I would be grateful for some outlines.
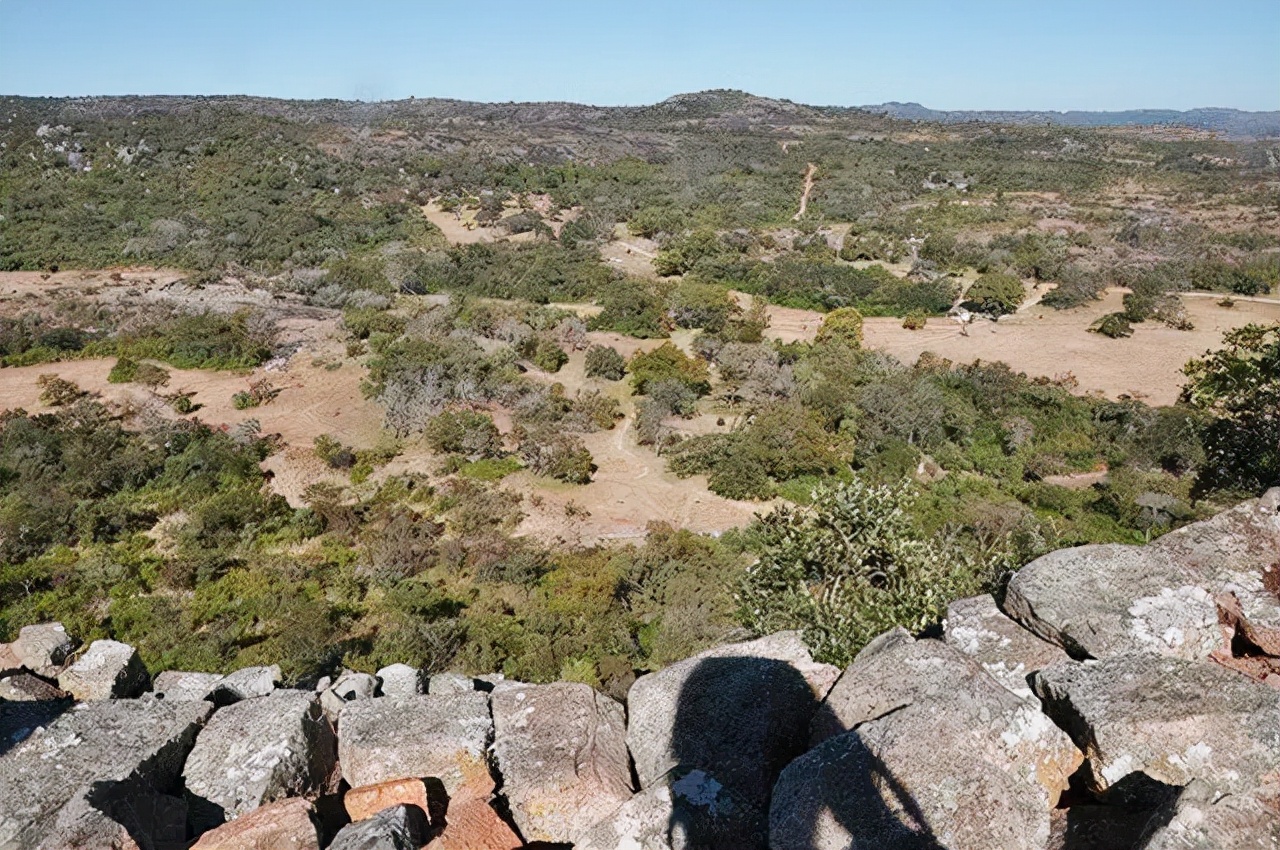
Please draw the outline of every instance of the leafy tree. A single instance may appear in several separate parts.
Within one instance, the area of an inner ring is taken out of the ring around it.
[[[860,348],[862,343],[862,337],[863,315],[854,307],[842,307],[831,311],[824,316],[816,338],[820,342],[833,339],[842,341],[851,348],[856,349]]]
[[[591,320],[590,325],[593,330],[609,330],[639,338],[658,338],[667,336],[663,300],[651,285],[643,281],[627,279],[609,287],[597,298],[603,310]]]
[[[1280,482],[1280,324],[1268,326],[1251,324],[1227,333],[1224,337],[1226,347],[1188,363],[1183,369],[1189,380],[1182,393],[1183,401],[1212,415],[1214,419],[1205,431],[1204,440],[1207,462],[1201,479],[1205,485],[1217,488],[1234,488],[1256,492]]]
[[[632,385],[637,394],[646,394],[649,384],[672,379],[681,383],[700,396],[710,391],[709,369],[706,362],[697,358],[691,358],[670,341],[649,352],[637,352],[628,364]]]
[[[587,377],[598,377],[613,381],[620,380],[625,374],[626,362],[616,349],[601,345],[593,345],[587,351],[585,357],[585,368]]]
[[[940,619],[949,601],[982,588],[981,573],[976,564],[957,550],[943,548],[924,538],[910,516],[913,494],[908,486],[871,486],[858,481],[818,487],[810,505],[803,507],[782,506],[756,522],[752,530],[760,560],[749,568],[739,588],[740,619],[757,635],[785,629],[802,629],[817,658],[844,667],[873,636],[898,625],[915,632]]]
[[[422,435],[433,452],[464,455],[470,459],[495,458],[502,454],[501,436],[491,417],[483,413],[467,410],[447,410],[429,420]]]
[[[520,443],[520,456],[533,473],[575,484],[585,484],[590,482],[594,468],[592,456],[580,439],[572,435],[549,429],[540,429],[524,436]]]
[[[984,275],[977,280],[966,293],[964,305],[974,311],[998,317],[1015,312],[1025,299],[1025,291],[1021,281],[1012,275],[994,273]]]

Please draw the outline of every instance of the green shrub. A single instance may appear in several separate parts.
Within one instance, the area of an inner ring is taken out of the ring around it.
[[[129,383],[133,381],[140,363],[128,357],[119,357],[107,376],[108,383]]]
[[[57,374],[48,373],[37,376],[37,384],[40,389],[40,403],[53,407],[59,407],[71,404],[87,395],[78,385],[73,382],[60,378]]]
[[[489,414],[465,410],[447,410],[429,420],[423,432],[427,445],[437,453],[462,455],[472,460],[499,457],[502,453],[502,441],[500,433]]]
[[[699,396],[704,395],[710,390],[709,369],[705,361],[687,356],[684,352],[672,343],[667,342],[650,352],[637,352],[628,364],[633,389],[639,394],[645,394],[649,384],[669,380],[681,382]]]
[[[976,281],[965,294],[964,305],[975,312],[983,313],[996,317],[1016,312],[1025,298],[1025,290],[1021,281],[1012,275],[1002,274],[985,274]]]
[[[824,316],[817,334],[817,341],[840,340],[853,349],[861,348],[862,336],[863,316],[858,310],[852,307],[843,307],[831,311]]]
[[[871,486],[855,481],[818,487],[810,505],[802,507],[783,506],[755,522],[751,531],[760,560],[749,569],[739,588],[740,617],[744,625],[760,636],[784,629],[801,629],[816,658],[844,667],[871,638],[897,625],[916,633],[943,617],[948,601],[983,589],[983,573],[977,564],[955,548],[943,548],[923,538],[909,516],[914,496],[908,486]]]
[[[1089,331],[1102,334],[1113,339],[1131,337],[1133,333],[1129,318],[1123,313],[1112,313],[1099,318],[1089,327]]]
[[[587,377],[598,377],[611,381],[617,381],[625,376],[626,361],[614,348],[601,345],[593,345],[585,353],[585,368]]]

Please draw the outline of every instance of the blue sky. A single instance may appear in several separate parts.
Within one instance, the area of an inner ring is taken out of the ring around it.
[[[490,101],[565,100],[601,104],[649,104],[675,93],[712,88],[735,88],[806,103],[852,105],[898,100],[951,109],[1091,109],[1229,107],[1280,110],[1280,0],[880,0],[678,0],[417,0],[0,0],[0,93],[34,95],[137,94],[241,94],[374,100],[434,96]]]

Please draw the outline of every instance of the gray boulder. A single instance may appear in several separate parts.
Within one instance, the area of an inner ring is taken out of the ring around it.
[[[0,678],[0,700],[9,701],[44,701],[59,700],[69,698],[69,694],[63,691],[43,678],[29,673],[21,672],[13,675]]]
[[[893,643],[872,654],[860,654],[840,676],[815,715],[812,725],[811,743],[815,745],[827,739],[906,706],[940,698],[967,697],[983,705],[1005,705],[1003,688],[978,664],[951,646],[938,640],[925,640]]]
[[[430,675],[427,692],[434,695],[440,695],[472,692],[477,690],[474,679],[455,671]]]
[[[403,663],[396,663],[378,670],[376,674],[381,683],[381,695],[386,696],[412,696],[421,694],[426,691],[426,680],[422,670]]]
[[[702,850],[709,848],[732,848],[736,850],[763,846],[768,826],[765,816],[756,805],[737,798],[702,770],[677,768],[666,775],[663,780],[641,791],[596,824],[578,835],[573,845],[574,850]]]
[[[126,839],[126,823],[137,835],[167,837],[171,824],[145,820],[151,813],[170,818],[173,808],[160,798],[174,787],[199,729],[213,708],[208,703],[170,703],[152,700],[117,700],[83,703],[69,709],[0,757],[0,848],[54,848],[111,846]]]
[[[1050,835],[1050,809],[1030,785],[982,755],[982,748],[966,746],[966,730],[949,724],[939,726],[926,707],[917,704],[863,725],[855,731],[832,737],[785,767],[774,790],[769,826],[770,850],[844,850],[848,848],[950,848],[954,850],[1043,850]]]
[[[163,671],[155,677],[152,684],[152,690],[155,697],[173,701],[184,701],[203,700],[211,697],[216,687],[223,681],[224,677],[220,674],[180,671]]]
[[[96,700],[137,696],[147,688],[149,681],[148,674],[137,652],[132,646],[111,640],[97,640],[92,643],[84,654],[73,664],[58,675],[58,682],[61,689],[70,693],[78,700]]]
[[[393,697],[349,702],[342,709],[338,723],[339,756],[343,777],[353,788],[406,777],[440,779],[449,795],[470,781],[486,781],[491,788],[486,752],[494,731],[486,694],[473,692],[464,694]]]
[[[26,626],[20,629],[18,638],[11,646],[23,666],[27,669],[45,676],[53,676],[65,662],[77,645],[67,634],[63,625],[59,621]]]
[[[1043,847],[1050,833],[1050,814],[1083,758],[1070,739],[1041,712],[1036,701],[1023,699],[997,682],[976,662],[944,642],[929,639],[909,642],[895,641],[873,653],[858,656],[833,687],[812,727],[815,748],[789,765],[776,785],[770,815],[771,848],[916,846],[906,842],[915,831],[930,835],[947,847]]]
[[[378,694],[379,680],[372,675],[350,671],[345,671],[332,686],[321,692],[320,698],[321,704],[327,716],[335,722],[343,706],[351,700],[373,698]]]
[[[945,642],[980,664],[996,681],[1024,699],[1033,696],[1028,680],[1030,674],[1051,664],[1070,659],[1060,646],[1043,640],[1006,616],[998,607],[990,594],[954,601],[948,607],[945,629]]]
[[[418,850],[426,843],[429,830],[426,814],[419,807],[407,805],[397,805],[384,810],[370,818],[347,825],[338,832],[327,850]]]
[[[1144,654],[1121,655],[1090,663],[1065,662],[1043,669],[1034,678],[1034,687],[1049,715],[1068,732],[1086,754],[1089,784],[1099,792],[1137,771],[1168,785],[1182,786],[1199,779],[1220,794],[1246,793],[1258,789],[1268,775],[1280,770],[1280,692],[1215,664]]]
[[[322,788],[334,767],[335,749],[332,727],[322,714],[314,693],[280,690],[266,696],[241,701],[219,710],[198,737],[183,770],[192,823],[208,829],[268,803],[290,797],[316,795]]]
[[[1280,627],[1280,576],[1276,576],[1276,552],[1280,550],[1280,492],[1280,487],[1213,518],[1175,530],[1144,546],[1104,545],[1085,546],[1050,553],[1022,568],[1011,580],[1005,600],[1005,612],[1041,637],[1066,648],[1073,656],[1101,658],[1121,653],[1146,652],[1193,660],[1204,659],[1224,645],[1214,595],[1231,592],[1238,597],[1244,616],[1258,627]]]
[[[278,665],[243,668],[225,676],[215,686],[211,695],[214,702],[221,707],[241,700],[264,696],[272,693],[281,682],[281,671]]]
[[[1214,791],[1210,783],[1194,779],[1178,796],[1170,818],[1155,829],[1141,846],[1146,850],[1274,850],[1280,846],[1280,818],[1277,814],[1276,801],[1280,799],[1280,787],[1275,786],[1252,794],[1222,795]]]
[[[545,685],[508,685],[495,688],[491,701],[494,729],[494,752],[513,820],[526,841],[571,842],[578,833],[598,822],[631,798],[632,792],[623,706],[586,685],[563,682]]]
[[[706,777],[703,789],[717,788],[716,795],[741,809],[756,808],[757,814],[740,813],[745,820],[767,812],[771,789],[781,768],[807,748],[808,728],[817,706],[838,675],[838,668],[816,663],[796,632],[784,632],[749,642],[718,647],[638,679],[629,691],[627,740],[642,789],[669,780],[667,774],[679,765],[685,776],[696,770]]]

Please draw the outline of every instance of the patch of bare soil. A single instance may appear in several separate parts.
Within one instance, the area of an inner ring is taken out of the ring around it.
[[[615,226],[613,239],[601,245],[600,251],[603,261],[611,267],[630,275],[645,277],[657,277],[652,262],[659,249],[658,243],[653,240],[631,235],[624,223]]]
[[[951,319],[931,318],[924,329],[913,331],[902,328],[900,318],[868,318],[863,325],[865,346],[884,351],[909,364],[927,351],[959,363],[1000,360],[1029,375],[1053,378],[1075,375],[1080,393],[1098,393],[1111,399],[1126,395],[1158,406],[1175,403],[1183,382],[1182,367],[1189,360],[1221,345],[1223,333],[1245,324],[1280,322],[1280,300],[1261,298],[1247,301],[1237,298],[1233,309],[1217,305],[1222,296],[1183,294],[1187,315],[1196,328],[1189,331],[1175,330],[1157,322],[1136,324],[1132,338],[1112,339],[1086,330],[1101,315],[1121,310],[1124,290],[1112,289],[1101,300],[1071,311],[1057,311],[1035,303],[997,322],[980,320],[971,326],[967,337],[960,334],[960,326]]]

